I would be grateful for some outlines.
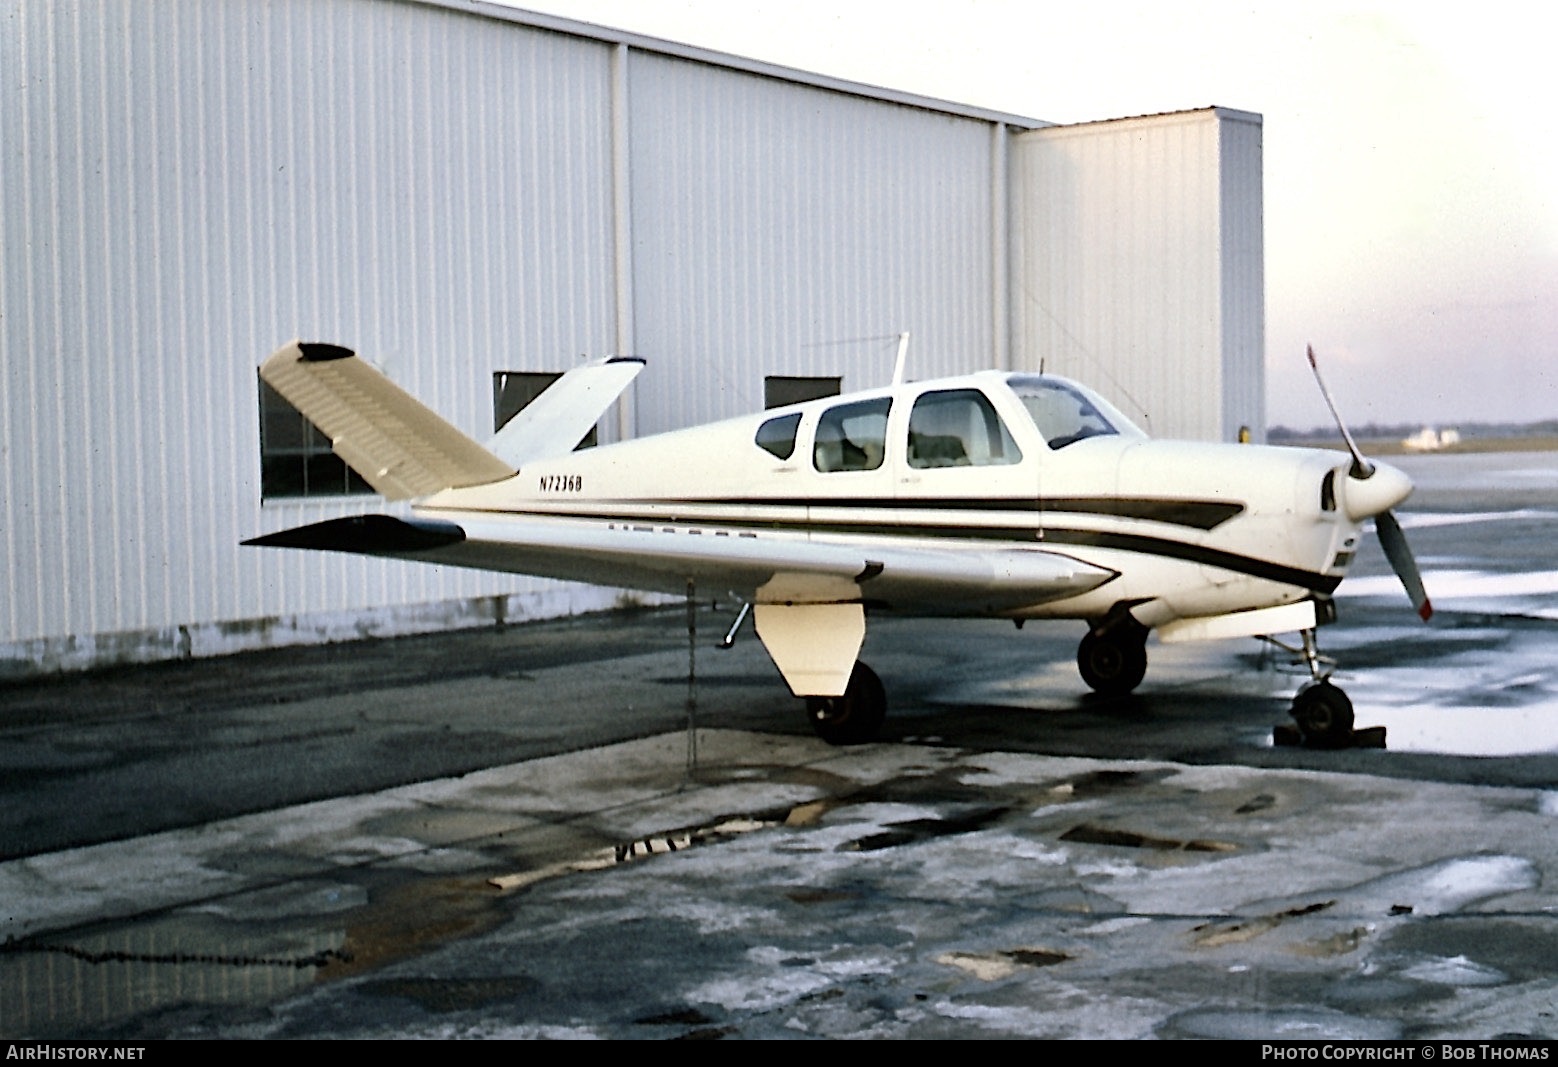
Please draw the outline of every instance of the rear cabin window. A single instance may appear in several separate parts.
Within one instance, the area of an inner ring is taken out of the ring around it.
[[[975,388],[925,393],[916,400],[909,421],[907,454],[909,467],[922,469],[946,467],[1008,465],[1020,462],[1022,457],[1017,445],[985,394]]]
[[[801,418],[798,412],[765,421],[758,429],[755,439],[757,446],[782,460],[789,459],[793,454],[796,444],[797,432]]]
[[[880,398],[836,406],[827,410],[819,421],[814,442],[813,459],[815,468],[820,472],[855,471],[875,470],[882,466],[885,454],[885,435],[891,398]]]

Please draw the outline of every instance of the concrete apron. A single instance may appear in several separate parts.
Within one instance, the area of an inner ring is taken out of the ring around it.
[[[1553,793],[1323,773],[1063,758],[890,744],[836,750],[809,738],[703,729],[690,775],[687,735],[678,733],[0,864],[0,917],[8,944],[0,959],[0,1034],[7,1036],[649,1036],[1455,1037],[1558,1033],[1553,836],[1558,805]]]

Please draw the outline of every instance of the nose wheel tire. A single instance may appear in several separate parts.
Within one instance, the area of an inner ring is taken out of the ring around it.
[[[1354,729],[1354,711],[1351,701],[1342,690],[1328,681],[1319,681],[1306,686],[1296,695],[1290,712],[1306,743],[1318,747],[1334,748],[1344,746],[1351,741]]]
[[[854,666],[844,694],[836,697],[806,697],[807,716],[817,736],[832,745],[852,745],[866,743],[875,739],[885,718],[886,700],[884,687],[875,672],[859,661]]]
[[[1143,680],[1147,667],[1147,656],[1145,648],[1146,629],[1122,628],[1102,633],[1089,632],[1080,643],[1077,659],[1079,671],[1083,680],[1092,689],[1104,696],[1123,696],[1135,690]]]

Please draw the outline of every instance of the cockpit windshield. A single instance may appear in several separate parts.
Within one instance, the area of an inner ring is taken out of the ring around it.
[[[1145,435],[1123,415],[1106,402],[1066,380],[1044,375],[1010,375],[1006,381],[1022,402],[1034,424],[1051,449],[1058,450],[1090,437],[1122,435],[1140,437]]]

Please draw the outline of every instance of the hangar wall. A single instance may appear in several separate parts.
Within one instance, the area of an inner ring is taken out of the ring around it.
[[[0,619],[7,662],[42,669],[215,651],[276,642],[397,630],[396,606],[426,605],[424,625],[490,610],[564,610],[582,601],[545,583],[347,559],[318,561],[238,547],[254,532],[366,509],[368,500],[260,502],[256,365],[264,354],[296,335],[350,343],[381,363],[400,382],[473,434],[491,430],[489,370],[611,349],[614,337],[609,45],[547,32],[494,32],[493,22],[438,8],[351,0],[223,4],[178,0],[145,5],[14,1],[4,4],[0,298],[4,348],[4,568],[10,579]],[[471,605],[470,598],[518,594],[523,603]]]
[[[1222,107],[1195,111],[1046,128],[1017,134],[1012,146],[1015,243],[1012,292],[1013,346],[1021,366],[1077,377],[1102,389],[1155,436],[1232,441],[1246,425],[1256,440],[1264,440],[1264,296],[1260,116]]]
[[[260,500],[256,364],[293,336],[350,344],[473,437],[490,433],[492,372],[564,369],[583,353],[634,352],[650,363],[608,434],[641,434],[760,407],[764,374],[843,375],[845,389],[886,382],[897,332],[911,330],[914,377],[1033,362],[1034,340],[1007,321],[1010,250],[1033,240],[1009,183],[1029,181],[1010,145],[1041,122],[856,85],[466,0],[285,0],[107,5],[85,0],[0,0],[0,500],[0,676],[500,621],[611,606],[612,591],[392,561],[239,548],[245,536],[380,507],[376,498]]]
[[[762,375],[843,375],[845,391],[889,383],[899,331],[912,334],[910,364],[916,378],[994,366],[997,330],[992,302],[994,186],[991,145],[995,123],[851,96],[671,57],[634,53],[631,62],[632,176],[637,352],[651,360],[638,385],[639,433],[652,432],[762,408]]]

